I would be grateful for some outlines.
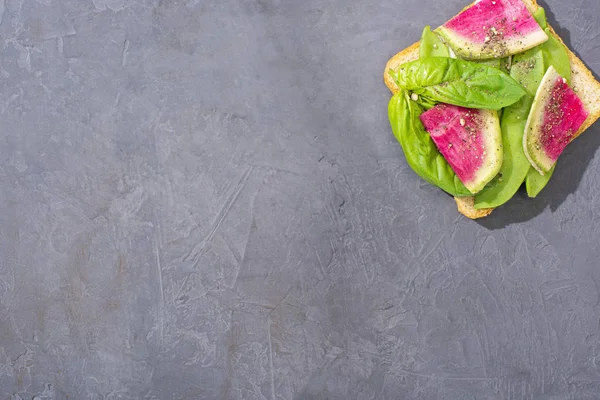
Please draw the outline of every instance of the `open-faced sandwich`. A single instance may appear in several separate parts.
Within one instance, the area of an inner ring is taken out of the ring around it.
[[[393,94],[388,110],[393,133],[401,145],[408,164],[419,176],[455,197],[459,212],[472,219],[488,216],[494,208],[508,202],[524,183],[529,197],[536,197],[549,181],[559,157],[567,145],[600,117],[600,83],[547,23],[544,10],[533,0],[479,0],[435,30],[425,27],[420,41],[403,50],[390,59],[385,68],[384,81]]]

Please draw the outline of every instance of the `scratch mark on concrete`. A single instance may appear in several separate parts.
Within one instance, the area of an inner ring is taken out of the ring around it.
[[[18,369],[27,368],[33,359],[33,353],[31,349],[27,348],[26,348],[24,352],[17,356],[17,357],[13,362],[12,360],[11,366],[16,369]]]
[[[250,240],[252,234],[253,228],[252,228],[255,221],[254,218],[254,208],[255,200],[256,196],[252,196],[251,200],[250,209],[250,213],[248,234],[245,241],[243,250],[242,250],[240,263],[242,263],[245,259]]]
[[[380,389],[378,393],[374,398],[377,399],[381,398],[381,397],[383,393],[384,389],[386,386],[387,373],[385,371],[383,376],[382,383]]]
[[[230,319],[230,327],[231,325],[230,335],[228,335],[227,356],[226,364],[227,372],[226,377],[223,388],[223,398],[228,398],[229,393],[232,389],[232,380],[234,373],[234,364],[233,359],[235,355],[237,346],[236,341],[234,329],[234,321],[233,317],[234,313],[234,310],[231,310]]]
[[[438,249],[438,248],[442,242],[445,236],[445,235],[441,234],[439,238],[435,243],[425,255],[422,259],[421,261],[422,263],[426,261],[433,252]]]
[[[125,39],[122,52],[122,56],[121,63],[122,67],[125,67],[128,55],[128,50],[130,45],[130,41]]]
[[[253,302],[247,301],[242,301],[238,304],[253,306],[254,306],[262,308],[269,310],[274,310],[275,308],[275,307],[270,305]]]
[[[437,379],[453,381],[489,381],[491,378],[481,377],[467,377],[449,376],[430,374],[420,373],[412,371],[400,369],[398,371],[404,374],[420,377],[432,379]]]
[[[477,270],[477,274],[479,275],[480,279],[480,280],[487,290],[493,300],[496,304],[499,309],[500,309],[502,304],[492,289],[486,281],[481,271],[482,270]]]
[[[249,178],[254,167],[251,164],[242,175],[240,179],[233,189],[231,193],[219,211],[206,237],[187,254],[183,259],[183,261],[187,261],[191,256],[193,266],[195,267],[199,261],[206,247],[210,242],[221,225],[236,201]]]
[[[356,252],[358,255],[358,257],[352,252],[349,253],[350,258],[353,262],[355,266],[355,267],[360,268],[362,269],[366,282],[368,283],[372,282],[373,278],[369,273],[369,269],[366,264],[364,257],[360,248],[356,248]]]
[[[271,391],[272,399],[274,400],[276,399],[275,392],[275,381],[274,377],[273,358],[273,349],[272,345],[271,328],[271,322],[269,319],[268,324],[268,335],[269,355],[270,379]]]
[[[459,217],[452,222],[452,232],[449,237],[451,238],[449,239],[454,239],[454,238],[459,226],[460,226],[460,221],[463,219]]]
[[[154,212],[155,225],[153,245],[156,262],[159,286],[160,293],[159,294],[158,316],[159,322],[159,333],[160,343],[162,344],[164,337],[164,317],[165,311],[164,288],[162,265],[160,251],[160,221],[155,207]]]
[[[321,274],[323,279],[324,279],[328,278],[325,272],[326,267],[322,261],[318,251],[310,244],[306,238],[304,238],[304,241],[307,247],[309,247],[315,255],[317,259],[319,267],[319,270]]]
[[[224,237],[223,236],[223,241],[224,241],[228,249],[238,264],[238,266],[241,262],[241,256],[235,248],[235,247],[228,238]]]
[[[5,0],[0,0],[0,25],[2,24],[5,11]]]
[[[481,340],[478,334],[474,335],[477,341],[478,346],[480,350],[481,356],[482,366],[484,373],[484,374],[487,378],[488,374],[487,372],[486,357],[486,352],[481,342]]]
[[[184,280],[179,289],[173,297],[172,300],[174,301],[180,297],[180,295],[185,287],[191,276],[191,275],[195,274],[198,275],[194,272],[188,273]]]
[[[293,289],[293,286],[290,286],[281,301],[280,301],[274,306],[272,311],[268,314],[270,315],[277,309],[282,305],[284,304],[284,303],[290,295]]]
[[[57,51],[60,53],[58,54],[64,55],[64,44],[63,37],[59,36],[56,38],[57,44]],[[1,17],[0,19],[0,25],[1,23]]]
[[[288,174],[296,176],[301,176],[299,177],[306,175],[299,171],[293,170],[265,164],[252,163],[251,166],[259,168],[274,171],[279,173]]]

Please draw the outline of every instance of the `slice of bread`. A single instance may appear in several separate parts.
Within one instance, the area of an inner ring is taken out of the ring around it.
[[[595,122],[600,116],[600,83],[595,78],[592,73],[576,55],[568,48],[571,63],[572,77],[572,86],[581,98],[589,114],[588,118],[573,138],[574,139],[581,134]],[[417,42],[396,54],[387,62],[384,73],[384,81],[386,85],[392,93],[396,93],[399,89],[387,71],[391,69],[396,70],[401,64],[418,59],[420,42]],[[476,209],[474,206],[474,197],[461,197],[455,198],[459,212],[471,219],[478,219],[489,215],[494,209]],[[535,12],[539,7],[536,0],[523,0],[528,9],[531,13]],[[562,40],[550,26],[551,33],[564,44]]]

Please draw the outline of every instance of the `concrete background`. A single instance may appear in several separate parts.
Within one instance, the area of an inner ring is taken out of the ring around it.
[[[382,82],[383,65],[392,54],[417,40],[425,24],[438,25],[461,9],[465,1],[405,0],[0,0],[0,399],[557,399],[600,399],[600,248],[598,239],[600,216],[600,124],[569,146],[549,187],[534,201],[522,194],[482,223],[460,217],[451,198],[420,181],[407,166],[388,125],[386,108],[390,95]],[[548,1],[550,20],[593,70],[600,73],[600,1]]]

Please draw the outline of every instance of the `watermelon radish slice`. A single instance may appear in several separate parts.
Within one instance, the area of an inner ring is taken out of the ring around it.
[[[554,67],[550,66],[547,71],[538,89],[526,124],[523,142],[525,154],[534,168],[543,175],[551,170],[560,155],[588,117],[588,113],[579,97],[569,86],[566,80],[558,74]]]
[[[497,174],[501,166],[503,157],[501,133],[497,111],[471,109],[441,103],[420,115],[420,119],[439,150],[466,188],[474,194],[482,190],[487,183]]]
[[[519,53],[534,47],[548,40],[548,36],[528,11],[524,3],[520,0],[481,0],[465,10],[441,26],[437,31],[460,58],[469,59],[479,59],[500,58]]]

